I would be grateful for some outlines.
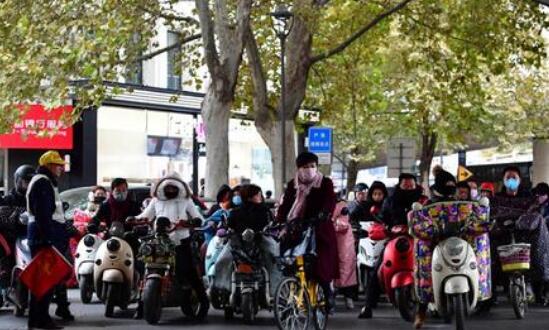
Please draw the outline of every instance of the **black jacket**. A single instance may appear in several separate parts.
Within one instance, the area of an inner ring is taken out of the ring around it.
[[[248,228],[254,230],[256,233],[262,231],[273,219],[272,213],[265,204],[257,204],[249,202],[244,202],[241,206],[231,211],[227,221],[228,227],[234,230],[235,232],[240,234]]]
[[[52,185],[57,187],[57,181],[53,174],[45,167],[39,167],[36,173],[46,175],[50,180],[40,179],[35,182],[28,193],[29,203],[28,208],[35,217],[35,221],[29,224],[28,229],[28,238],[30,247],[37,247],[41,245],[54,245],[63,254],[68,247],[68,242],[69,236],[66,229],[66,225],[53,220],[53,215],[56,209],[54,188],[53,190]]]
[[[422,196],[422,190],[420,189],[406,191],[397,186],[392,196],[387,199],[386,200],[383,206],[382,215],[383,222],[390,227],[398,225],[407,225],[408,222],[407,215],[411,209],[414,202],[418,202]]]
[[[15,188],[12,188],[9,194],[0,199],[0,206],[21,207],[25,207],[26,209],[27,204],[26,200],[26,196],[18,193]]]

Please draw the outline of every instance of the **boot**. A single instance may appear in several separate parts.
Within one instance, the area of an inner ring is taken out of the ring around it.
[[[143,302],[141,301],[139,301],[138,305],[133,317],[135,319],[142,319],[143,317]]]
[[[361,310],[361,311],[358,317],[360,319],[371,319],[373,316],[372,310],[370,307],[364,306]]]
[[[414,324],[414,329],[421,329],[423,326],[425,322],[426,318],[426,312],[424,311],[419,310],[416,314]]]
[[[74,321],[75,319],[68,308],[70,304],[68,303],[64,304],[59,304],[56,309],[55,314],[55,315],[59,317],[64,321]]]

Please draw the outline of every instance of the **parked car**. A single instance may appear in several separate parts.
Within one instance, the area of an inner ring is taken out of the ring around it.
[[[68,208],[65,212],[65,216],[67,220],[72,220],[75,210],[84,210],[87,208],[88,198],[88,194],[93,189],[92,185],[87,187],[80,187],[66,190],[60,193],[61,200],[68,204]],[[150,186],[129,186],[129,199],[136,201],[140,205],[146,198],[150,197]]]

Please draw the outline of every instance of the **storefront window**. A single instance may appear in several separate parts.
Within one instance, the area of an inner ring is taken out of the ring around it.
[[[150,183],[173,171],[179,173],[185,181],[189,182],[192,178],[192,152],[193,116],[184,114],[103,106],[98,111],[98,181],[102,184],[107,184],[115,177],[126,177],[131,184],[141,185]],[[151,154],[150,137],[158,137],[167,141],[163,151],[160,147],[155,155]],[[178,146],[176,151],[169,150],[171,141],[177,141]]]

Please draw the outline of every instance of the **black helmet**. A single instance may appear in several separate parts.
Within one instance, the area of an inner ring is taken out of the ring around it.
[[[34,167],[30,165],[20,165],[14,173],[14,182],[16,190],[19,194],[25,194],[28,185],[36,171]]]

